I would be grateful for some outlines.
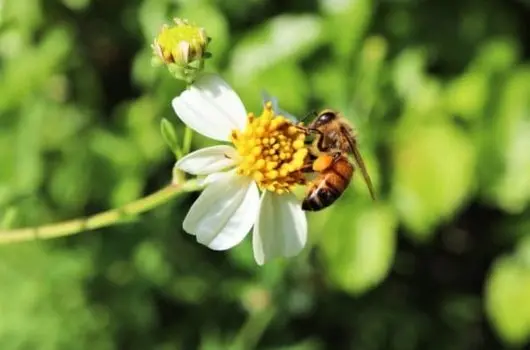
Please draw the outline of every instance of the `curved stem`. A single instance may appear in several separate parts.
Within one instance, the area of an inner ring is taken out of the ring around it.
[[[180,194],[197,190],[201,188],[197,181],[193,180],[185,182],[181,185],[170,185],[152,194],[120,207],[96,214],[90,217],[75,219],[54,224],[44,225],[36,227],[24,228],[9,230],[0,230],[0,244],[19,242],[41,239],[47,239],[77,234],[84,231],[92,230],[113,225],[119,223],[136,215],[150,210],[166,202]]]
[[[276,314],[277,314],[277,309],[273,304],[267,308],[251,314],[250,315],[246,322],[240,330],[234,342],[233,347],[235,349],[250,349],[254,348],[261,338]]]

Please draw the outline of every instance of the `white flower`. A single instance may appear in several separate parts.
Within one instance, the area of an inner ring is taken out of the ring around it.
[[[206,179],[207,186],[190,209],[183,223],[184,230],[196,236],[197,241],[215,250],[227,250],[240,243],[253,227],[253,247],[255,260],[260,265],[276,257],[289,257],[297,255],[305,245],[307,236],[307,223],[305,215],[292,191],[295,185],[304,183],[301,167],[307,154],[303,134],[284,117],[275,115],[270,102],[266,104],[260,117],[248,114],[239,97],[226,82],[216,75],[204,75],[172,102],[175,112],[186,125],[198,133],[213,139],[232,143],[205,148],[189,154],[177,162],[176,167],[188,173],[196,175],[208,175]]]

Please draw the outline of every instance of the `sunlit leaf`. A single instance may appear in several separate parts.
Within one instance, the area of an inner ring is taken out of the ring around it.
[[[460,207],[472,192],[475,161],[474,149],[470,139],[460,131],[448,124],[437,124],[430,126],[416,126],[412,125],[405,125],[398,130],[397,141],[393,146],[394,152],[394,169],[392,181],[392,201],[396,207],[403,221],[415,239],[422,240],[429,238],[433,233],[434,226],[450,218]]]
[[[43,163],[40,156],[41,152],[41,129],[45,122],[44,105],[27,105],[23,114],[19,121],[16,149],[17,156],[16,169],[13,180],[16,189],[22,192],[32,192],[39,186],[43,176]]]
[[[152,241],[145,241],[136,248],[134,257],[134,261],[136,268],[143,277],[157,284],[162,284],[168,282],[171,273],[170,268],[162,255],[162,251],[161,247],[158,247],[156,243]]]
[[[234,47],[232,54],[229,71],[232,76],[241,79],[247,80],[253,76],[280,62],[288,60],[292,62],[298,60],[314,50],[318,46],[322,39],[322,21],[318,17],[311,15],[281,15],[268,21],[257,29],[246,34],[242,40]]]
[[[310,92],[306,76],[300,68],[293,64],[288,63],[284,63],[270,67],[253,77],[250,82],[242,82],[238,80],[234,80],[234,85],[238,90],[242,99],[247,102],[246,105],[249,111],[256,111],[255,114],[262,109],[262,102],[261,98],[262,90],[266,88],[267,92],[278,98],[278,104],[281,109],[300,118],[307,112],[305,109]],[[286,80],[290,84],[285,84]]]
[[[92,160],[86,150],[76,145],[64,152],[63,160],[55,169],[53,178],[48,182],[48,191],[55,202],[62,207],[67,208],[72,212],[76,212],[85,206],[90,195],[90,189],[93,179],[91,170],[85,168],[85,164],[89,164]]]
[[[510,141],[510,144],[506,150],[506,165],[504,175],[493,189],[498,203],[504,208],[513,212],[520,212],[525,209],[526,205],[530,200],[530,183],[524,174],[530,174],[530,157],[529,153],[530,147],[530,120],[526,122],[522,122]]]
[[[227,21],[223,13],[216,7],[209,5],[207,1],[190,1],[181,7],[177,14],[180,18],[186,18],[200,26],[205,28],[208,36],[213,38],[208,47],[208,51],[212,54],[212,58],[207,61],[206,65],[216,64],[223,60],[223,56],[228,48],[229,46],[230,35]]]
[[[487,76],[479,73],[467,73],[452,81],[447,90],[447,103],[452,112],[456,115],[468,119],[480,118],[488,98],[489,89]]]
[[[73,10],[82,10],[86,8],[86,7],[90,5],[91,0],[62,0],[63,3],[69,8]]]
[[[31,244],[3,247],[0,251],[3,266],[0,270],[0,280],[3,286],[0,295],[0,310],[2,314],[0,325],[0,348],[5,349],[27,348],[56,349],[61,347],[74,348],[95,347],[109,350],[111,341],[108,330],[108,316],[105,311],[90,306],[86,299],[84,284],[92,272],[90,257],[85,250],[74,250],[66,251],[54,250],[41,244]]]
[[[507,39],[493,39],[482,45],[475,58],[473,64],[474,67],[485,72],[493,72],[506,70],[514,64],[518,57],[517,47],[514,41]]]
[[[38,44],[38,46],[33,47],[22,55],[4,65],[3,83],[0,87],[0,111],[4,111],[11,107],[16,105],[22,100],[45,83],[50,75],[59,68],[66,58],[70,49],[71,37],[69,32],[63,28],[57,28],[46,32]]]
[[[19,214],[18,210],[16,207],[12,206],[7,208],[6,208],[4,212],[0,217],[0,229],[9,229],[13,228]]]
[[[346,63],[350,57],[360,45],[361,39],[367,30],[372,18],[372,0],[320,0],[321,6],[327,15],[325,29],[325,31],[339,59]]]
[[[489,317],[497,333],[507,342],[513,344],[522,344],[530,338],[530,294],[530,267],[519,262],[516,258],[505,256],[496,260],[488,277],[486,288],[486,309]]]
[[[171,24],[167,22],[172,21],[172,17],[167,15],[167,3],[163,1],[143,1],[139,7],[138,12],[138,19],[140,26],[140,28],[148,42],[152,42],[163,24]],[[151,50],[148,51],[152,52]]]
[[[340,211],[336,211],[328,222],[328,226],[321,228],[327,231],[320,238],[324,256],[330,275],[330,279],[341,288],[353,294],[361,294],[376,286],[385,278],[388,273],[393,261],[396,241],[395,232],[397,222],[393,212],[384,206],[360,207],[344,206]],[[355,216],[346,212],[355,210]]]
[[[484,187],[482,191],[489,199],[494,201],[507,210],[514,212],[521,212],[530,198],[530,184],[522,174],[528,173],[530,166],[530,157],[528,152],[530,136],[530,103],[528,97],[530,93],[530,70],[522,69],[514,72],[503,87],[498,105],[492,121],[488,124],[489,128],[484,133],[482,141],[481,164],[485,165],[480,169]]]
[[[427,59],[425,51],[417,48],[415,49],[408,49],[400,53],[396,60],[394,62],[394,68],[392,77],[395,90],[400,95],[405,98],[413,98],[422,92],[422,83],[424,80],[424,71]]]
[[[374,119],[372,113],[376,106],[382,104],[380,97],[383,84],[385,61],[388,48],[388,43],[384,38],[377,36],[372,36],[365,41],[361,49],[360,55],[355,61],[357,64],[354,70],[355,75],[352,79],[346,78],[347,86],[345,93],[346,101],[366,119]]]
[[[311,77],[312,86],[316,93],[327,105],[332,106],[337,109],[344,110],[347,104],[346,95],[349,91],[348,90],[349,77],[336,68],[333,63],[324,61],[322,64],[316,67]]]

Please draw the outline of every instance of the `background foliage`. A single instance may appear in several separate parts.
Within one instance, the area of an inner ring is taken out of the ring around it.
[[[208,70],[220,72],[239,91],[249,110],[259,111],[262,88],[279,97],[283,108],[299,116],[327,106],[342,110],[357,126],[362,149],[381,199],[373,204],[359,176],[337,205],[310,217],[310,244],[299,257],[255,267],[249,240],[228,253],[211,252],[181,230],[182,219],[197,194],[178,199],[134,221],[119,226],[69,238],[0,247],[0,349],[14,349],[308,349],[345,348],[358,349],[496,349],[522,346],[530,340],[530,161],[530,3],[526,0],[385,0],[210,0],[61,0],[0,0],[0,215],[4,227],[35,225],[86,215],[131,201],[168,183],[174,159],[160,137],[159,121],[166,116],[183,132],[168,102],[184,88],[163,70],[150,67],[150,44],[161,25],[177,15],[204,25],[213,39]],[[195,136],[194,149],[211,142]]]

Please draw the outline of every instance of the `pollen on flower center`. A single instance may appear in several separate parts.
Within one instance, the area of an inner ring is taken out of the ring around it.
[[[248,122],[245,130],[233,130],[231,139],[237,150],[241,159],[237,169],[238,174],[252,177],[261,189],[281,194],[292,191],[295,185],[305,183],[302,169],[308,150],[304,143],[305,134],[284,117],[280,115],[276,115],[272,109],[272,104],[267,102],[261,116],[257,117],[250,113],[248,117]]]

